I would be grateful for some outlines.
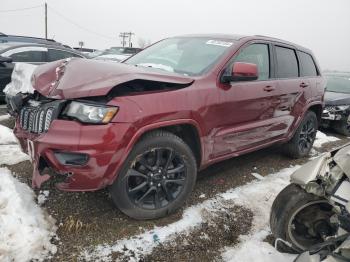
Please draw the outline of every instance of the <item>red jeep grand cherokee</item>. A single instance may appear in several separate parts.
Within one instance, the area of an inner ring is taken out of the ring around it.
[[[20,94],[8,99],[13,112],[18,115],[14,131],[24,151],[32,157],[34,167],[32,187],[38,187],[52,176],[61,181],[56,186],[65,191],[88,191],[97,190],[108,186],[115,204],[127,215],[137,219],[148,219],[161,217],[179,208],[189,196],[194,186],[198,169],[202,169],[211,164],[277,143],[286,143],[284,149],[293,157],[302,157],[308,154],[312,147],[323,106],[324,80],[313,56],[309,50],[285,41],[261,36],[246,37],[233,35],[192,35],[165,39],[144,50],[120,64],[82,59],[61,60],[38,67],[32,77],[35,94]]]

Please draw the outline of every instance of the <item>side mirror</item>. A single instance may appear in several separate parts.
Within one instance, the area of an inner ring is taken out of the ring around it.
[[[258,78],[258,69],[256,64],[250,63],[239,62],[235,62],[232,67],[232,70],[231,75],[223,75],[222,78],[223,83],[227,83],[235,81],[250,81],[257,80]]]
[[[0,56],[0,63],[10,63],[14,60],[10,57],[8,57]]]

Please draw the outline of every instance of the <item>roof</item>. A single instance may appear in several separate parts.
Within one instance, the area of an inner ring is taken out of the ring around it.
[[[251,35],[229,34],[211,33],[207,33],[209,34],[197,34],[181,35],[176,37],[196,37],[211,38],[222,39],[238,41],[243,39],[247,41],[252,40],[258,40],[258,39],[270,41],[275,42],[277,42],[295,47],[297,49],[302,51],[311,52],[310,50],[306,48],[291,42],[277,38],[267,36],[259,35]]]
[[[68,51],[79,55],[84,56],[82,53],[70,48],[67,48],[61,45],[37,43],[32,43],[14,42],[7,42],[5,43],[0,43],[0,53],[1,53],[5,52],[14,48],[23,47],[44,47],[51,48]]]
[[[180,35],[176,37],[198,37],[209,38],[226,39],[235,40],[239,40],[247,36],[236,34],[227,34],[213,33],[210,33],[206,34],[196,34]]]
[[[36,43],[50,43],[58,45],[61,45],[61,43],[54,41],[56,40],[43,38],[37,37],[28,36],[12,35],[7,35],[3,33],[0,33],[0,42],[17,42]]]

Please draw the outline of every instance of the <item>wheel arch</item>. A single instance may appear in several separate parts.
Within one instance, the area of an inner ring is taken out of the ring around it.
[[[307,111],[312,111],[316,114],[319,126],[321,122],[321,120],[323,109],[324,106],[322,104],[318,103],[316,104],[310,105],[304,113],[304,116]]]
[[[179,137],[189,146],[193,153],[195,157],[197,163],[197,167],[200,167],[202,162],[203,156],[203,147],[201,137],[202,137],[202,133],[197,122],[191,119],[180,119],[182,120],[169,121],[157,123],[145,126],[141,128],[136,132],[128,146],[126,150],[127,154],[128,155],[137,142],[141,140],[144,136],[151,132],[158,130],[162,130],[170,132]]]

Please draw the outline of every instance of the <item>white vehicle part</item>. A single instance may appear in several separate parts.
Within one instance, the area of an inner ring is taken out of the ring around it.
[[[330,199],[333,201],[345,206],[349,203],[350,197],[350,182],[346,181],[345,181],[341,183],[341,184],[331,197]]]
[[[343,171],[350,179],[350,144],[349,144],[338,151],[333,158],[335,162]]]
[[[294,183],[299,185],[304,186],[310,182],[316,180],[318,175],[323,175],[329,172],[329,167],[328,162],[331,158],[331,153],[327,153],[315,159],[314,160],[309,162],[293,173],[291,177],[291,183]]]
[[[16,64],[12,73],[11,80],[11,82],[5,87],[4,92],[5,94],[13,96],[19,93],[34,93],[34,89],[31,83],[31,77],[33,73],[37,66],[31,64],[21,63],[16,63]]]

